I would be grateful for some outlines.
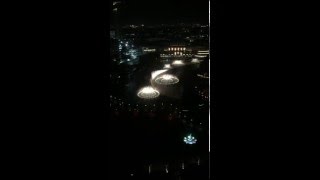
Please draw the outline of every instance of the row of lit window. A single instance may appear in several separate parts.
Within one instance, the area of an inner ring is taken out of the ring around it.
[[[186,48],[185,47],[181,48],[183,47],[176,47],[178,48],[174,47],[176,48],[168,48],[169,51],[179,51],[186,50]]]
[[[180,55],[191,56],[191,54],[185,54],[181,52],[176,52],[173,54],[160,54],[160,56],[167,56]]]

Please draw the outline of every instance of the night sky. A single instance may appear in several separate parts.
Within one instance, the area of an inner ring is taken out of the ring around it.
[[[184,23],[203,23],[208,24],[209,18],[209,0],[155,0],[123,0],[124,2],[123,9],[121,13],[121,23],[124,24],[162,24]]]

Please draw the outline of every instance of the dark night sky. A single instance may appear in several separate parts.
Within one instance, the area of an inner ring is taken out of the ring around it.
[[[122,0],[125,2],[121,16],[121,20],[123,24],[146,24],[169,23],[191,22],[200,23],[204,23],[208,24],[209,14],[209,0]]]

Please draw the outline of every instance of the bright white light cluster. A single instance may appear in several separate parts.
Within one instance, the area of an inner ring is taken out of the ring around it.
[[[191,62],[192,63],[199,63],[200,62],[197,58],[193,58]]]
[[[184,65],[184,62],[181,60],[177,60],[173,61],[172,65]]]
[[[160,76],[155,79],[155,81],[157,84],[166,85],[170,85],[175,84],[179,82],[179,79],[175,76],[168,74],[164,74]]]
[[[197,141],[197,139],[190,134],[191,135],[189,135],[185,137],[184,138],[184,142],[187,144],[195,144]]]
[[[172,67],[171,66],[170,64],[165,64],[164,67],[164,69],[168,69]]]
[[[146,99],[150,99],[158,97],[160,95],[159,91],[158,91],[154,88],[150,86],[148,86],[143,88],[138,92],[137,96],[138,94],[138,97]]]

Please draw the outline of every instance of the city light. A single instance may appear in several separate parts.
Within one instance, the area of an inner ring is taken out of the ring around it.
[[[143,49],[144,52],[155,52],[157,50],[155,49]]]
[[[130,55],[132,59],[136,59],[138,57],[138,53],[137,50],[133,49],[131,49],[128,51],[128,55]]]
[[[200,62],[197,58],[193,58],[191,62],[192,63],[200,63]]]
[[[187,144],[191,144],[189,145],[194,144],[197,142],[197,139],[190,134],[191,135],[189,135],[185,137],[184,138],[184,142]]]
[[[160,95],[159,91],[158,91],[154,88],[150,86],[146,86],[148,87],[145,87],[139,90],[138,94],[136,95],[139,97],[145,99],[152,99],[158,97]]]
[[[205,55],[195,55],[195,57],[198,57],[203,58],[208,56]]]
[[[209,50],[202,50],[204,51],[199,50],[198,53],[209,53]]]
[[[171,66],[170,64],[165,64],[164,67],[164,69],[168,69],[172,67]]]
[[[163,75],[162,75],[159,77],[155,79],[155,81],[157,84],[166,85],[170,85],[175,84],[179,82],[179,79],[175,76],[169,74],[165,74]]]
[[[181,60],[177,60],[173,61],[172,65],[184,65],[184,62]]]

